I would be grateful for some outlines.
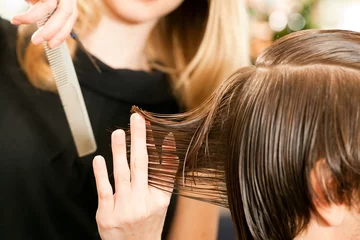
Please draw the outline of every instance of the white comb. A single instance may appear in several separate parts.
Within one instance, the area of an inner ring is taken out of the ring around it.
[[[44,44],[46,54],[53,74],[59,95],[65,112],[79,157],[82,157],[95,152],[97,148],[95,139],[90,121],[83,97],[78,80],[69,50],[66,42],[62,43],[59,47],[52,49],[49,48],[46,41]],[[39,28],[43,26],[51,15],[50,13],[42,20],[37,23]]]

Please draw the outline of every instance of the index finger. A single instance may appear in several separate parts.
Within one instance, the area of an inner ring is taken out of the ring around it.
[[[138,114],[133,114],[131,117],[131,183],[132,187],[141,190],[138,192],[142,192],[148,190],[148,156],[146,144],[146,127],[145,120]]]
[[[66,27],[66,32],[65,36],[70,36],[70,33],[73,26],[75,23],[77,14],[76,2],[75,2],[67,0],[65,1],[60,1],[59,5],[58,5],[56,10],[50,17],[41,30],[37,35],[41,35],[43,39],[48,40],[49,40],[55,36],[57,32],[58,32],[65,27]],[[68,20],[72,20],[69,22],[70,26],[67,26],[67,24]],[[74,17],[73,16],[72,18],[73,14],[75,14]]]
[[[30,8],[26,13],[19,14],[13,17],[12,19],[12,23],[17,25],[22,24],[31,24],[41,20],[48,14],[52,13],[56,8],[57,6],[57,0],[41,0],[43,1],[38,1],[32,6]]]
[[[109,214],[111,213],[114,206],[113,195],[113,191],[109,181],[108,174],[104,158],[100,156],[96,156],[94,159],[93,164],[93,169],[95,177],[99,203],[98,204],[98,209],[99,211],[104,213],[105,214]]]
[[[130,173],[129,166],[127,160],[126,145],[125,132],[122,130],[117,130],[112,133],[112,139],[111,146],[112,144],[113,161],[115,188],[117,193],[124,196],[129,193],[130,187]]]

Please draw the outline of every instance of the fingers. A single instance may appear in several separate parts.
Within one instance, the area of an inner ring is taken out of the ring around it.
[[[62,0],[57,7],[56,11],[54,13],[49,19],[41,30],[39,34],[43,39],[48,41],[50,47],[53,48],[57,47],[58,45],[69,37],[73,27],[77,18],[77,12],[76,5],[74,5],[74,1]],[[38,39],[32,38],[36,45]]]
[[[39,44],[45,41],[48,41],[50,47],[53,48],[57,47],[58,45],[69,37],[77,18],[77,8],[76,1],[72,0],[60,0],[58,5],[58,0],[42,0],[40,1],[36,1],[37,3],[30,8],[26,13],[15,16],[12,20],[12,23],[16,25],[23,24],[28,24],[40,21],[47,15],[55,10],[55,11],[48,20],[43,27],[39,28],[37,32],[33,35],[32,40],[33,44]]]
[[[77,19],[77,15],[72,15],[68,20],[65,25],[61,28],[59,30],[51,39],[52,40],[48,41],[48,44],[50,48],[55,48],[58,46],[68,38],[69,38],[70,34]],[[44,28],[47,29],[53,29],[52,27],[50,28]],[[42,33],[45,35],[46,37],[46,33]],[[50,36],[53,33],[49,33]],[[46,27],[48,27],[47,25]]]
[[[98,211],[104,214],[110,214],[112,211],[114,207],[113,192],[108,178],[108,174],[104,158],[100,156],[98,156],[94,158],[93,165],[94,172],[98,196],[99,200],[98,207]]]
[[[131,125],[131,187],[136,188],[140,191],[139,192],[148,190],[148,156],[146,144],[146,129],[145,120],[138,114],[133,114],[130,121]]]
[[[30,9],[25,13],[20,14],[13,17],[12,19],[12,23],[16,25],[23,24],[31,24],[43,19],[47,14],[51,13],[56,9],[57,5],[57,0],[40,0],[42,1],[37,1],[37,3],[30,7]]]
[[[127,160],[126,149],[126,145],[125,132],[122,130],[117,130],[113,132],[112,137],[112,148],[113,158],[115,185],[116,193],[119,193],[121,195],[129,192],[131,188],[130,181],[130,171],[129,166]]]

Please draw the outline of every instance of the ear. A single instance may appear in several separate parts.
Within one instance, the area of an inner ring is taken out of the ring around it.
[[[338,205],[332,204],[330,206],[326,206],[320,205],[315,204],[315,206],[320,218],[319,220],[327,226],[331,227],[335,227],[340,226],[344,222],[347,209],[342,205]]]
[[[318,221],[323,224],[330,227],[335,227],[340,225],[344,222],[347,210],[346,206],[342,204],[328,203],[320,185],[319,181],[325,181],[329,183],[328,187],[331,187],[331,181],[332,183],[331,175],[323,172],[328,170],[323,165],[327,163],[325,160],[321,160],[316,163],[315,169],[312,170],[310,176],[310,181],[312,185],[312,188],[315,193],[315,195],[313,198],[314,205],[317,211]],[[321,172],[322,178],[317,177],[317,173]]]

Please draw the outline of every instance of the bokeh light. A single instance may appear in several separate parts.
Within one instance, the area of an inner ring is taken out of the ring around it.
[[[272,12],[269,17],[269,24],[270,28],[274,31],[280,32],[280,31],[284,30],[287,25],[288,21],[288,19],[285,13],[280,11],[274,11],[276,12]]]

